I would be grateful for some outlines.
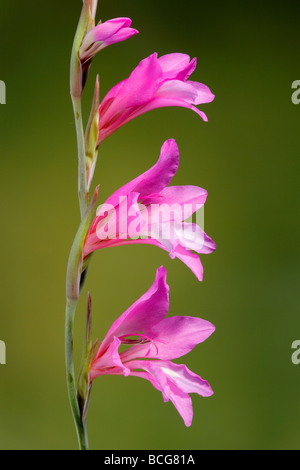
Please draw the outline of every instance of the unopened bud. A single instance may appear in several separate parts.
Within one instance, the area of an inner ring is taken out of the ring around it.
[[[99,76],[97,75],[94,94],[90,115],[86,130],[85,137],[86,164],[87,187],[87,191],[89,192],[97,160],[98,152],[98,148],[97,144],[98,140],[99,116],[99,92],[100,88],[99,81]]]

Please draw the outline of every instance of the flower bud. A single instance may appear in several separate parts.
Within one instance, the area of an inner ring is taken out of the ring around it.
[[[99,80],[99,76],[97,75],[94,94],[90,115],[86,130],[85,137],[86,164],[87,187],[87,191],[89,191],[93,176],[97,159],[98,153],[98,148],[97,144],[98,140],[99,114],[99,87],[100,89]]]
[[[123,41],[138,33],[136,29],[131,28],[131,18],[115,18],[102,23],[100,20],[100,23],[89,31],[84,38],[79,51],[79,55],[82,65],[89,63],[92,59],[99,51],[112,44]]]
[[[81,369],[79,375],[77,387],[77,398],[80,411],[83,422],[85,420],[88,408],[91,388],[91,384],[89,380],[89,370],[93,359],[95,348],[98,342],[92,343],[91,328],[91,310],[92,306],[90,293],[88,292],[87,310],[86,323],[86,331],[82,362]]]
[[[85,81],[84,73],[79,56],[79,50],[81,46],[83,40],[85,36],[95,25],[95,17],[97,6],[97,0],[83,0],[83,5],[79,21],[74,40],[73,45],[71,60],[70,83],[70,89],[72,98],[80,98],[81,96]]]

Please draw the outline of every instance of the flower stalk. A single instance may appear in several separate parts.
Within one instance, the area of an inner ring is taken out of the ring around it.
[[[86,418],[81,411],[78,400],[78,393],[76,387],[74,364],[73,343],[75,314],[78,302],[83,285],[82,279],[88,266],[83,266],[83,259],[82,252],[85,238],[95,212],[99,187],[97,187],[93,197],[88,207],[85,211],[84,217],[80,225],[76,235],[70,252],[67,270],[66,289],[66,310],[65,333],[65,347],[66,369],[68,395],[76,429],[79,443],[81,449],[88,449],[88,443],[86,425]]]
[[[75,299],[67,299],[66,308],[65,337],[65,352],[66,364],[67,384],[69,400],[74,421],[80,450],[88,450],[89,448],[86,424],[86,417],[84,420],[81,415],[80,408],[78,403],[76,385],[75,379],[73,347],[74,323],[75,313],[78,301]]]
[[[71,57],[70,74],[70,93],[72,101],[74,113],[77,138],[78,156],[78,192],[81,218],[83,218],[88,201],[88,197],[86,187],[85,146],[85,141],[82,116],[82,104],[81,99],[88,71],[88,70],[84,73],[79,55],[79,50],[86,34],[94,25],[93,10],[90,1],[84,0],[81,14],[74,39]]]

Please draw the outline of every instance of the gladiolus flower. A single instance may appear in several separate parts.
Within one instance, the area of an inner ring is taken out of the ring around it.
[[[190,76],[196,67],[197,59],[191,59],[188,55],[177,53],[169,54],[158,58],[156,52],[147,58],[141,61],[128,78],[118,84],[110,90],[101,103],[99,110],[99,132],[98,145],[107,137],[123,125],[145,112],[158,108],[172,106],[176,106],[190,108],[200,115],[203,120],[207,121],[207,116],[194,105],[211,102],[215,97],[206,85],[188,80]]]
[[[82,65],[89,61],[101,50],[109,45],[123,41],[138,33],[137,30],[130,27],[132,20],[129,18],[115,18],[102,23],[100,23],[89,31],[84,38],[79,51],[79,55]]]
[[[207,254],[215,250],[216,246],[212,239],[206,235],[199,225],[184,221],[204,205],[207,195],[207,191],[197,186],[167,186],[177,171],[179,163],[179,152],[175,140],[169,139],[162,147],[160,157],[154,166],[147,171],[119,189],[100,207],[86,237],[83,248],[83,256],[86,257],[94,251],[102,248],[135,243],[153,244],[169,252],[171,258],[179,258],[189,267],[200,281],[203,279],[203,269],[199,256],[191,251]]]
[[[208,382],[188,369],[185,364],[175,364],[170,360],[178,358],[190,352],[197,344],[202,342],[214,332],[215,328],[211,323],[200,318],[184,316],[175,316],[166,318],[169,308],[169,288],[166,282],[166,269],[162,266],[157,271],[155,281],[148,291],[117,319],[113,324],[98,348],[89,370],[89,379],[91,383],[96,377],[104,375],[113,375],[136,376],[148,380],[157,390],[161,391],[165,402],[171,400],[183,419],[186,426],[191,426],[193,415],[192,401],[189,394],[196,393],[204,397],[210,397],[213,392]],[[126,345],[129,347],[125,351],[119,352],[120,345]]]

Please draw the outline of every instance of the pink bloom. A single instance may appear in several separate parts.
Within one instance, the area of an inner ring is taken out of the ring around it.
[[[165,402],[171,400],[182,417],[187,427],[191,425],[193,416],[192,401],[189,394],[196,393],[204,397],[212,396],[213,392],[208,382],[188,369],[185,365],[172,363],[170,360],[178,358],[190,352],[197,344],[202,342],[214,332],[215,328],[212,324],[199,318],[184,316],[166,317],[169,308],[168,287],[166,283],[166,271],[164,267],[160,267],[157,271],[155,281],[148,291],[116,320],[101,343],[90,366],[89,375],[90,382],[100,375],[113,375],[136,376],[148,380],[157,390],[161,391]],[[127,350],[119,352],[119,348],[122,344],[129,346]]]
[[[101,103],[99,110],[99,133],[98,144],[120,127],[136,117],[146,112],[157,108],[175,106],[190,108],[199,114],[207,122],[207,116],[194,105],[211,102],[214,96],[206,85],[187,80],[196,67],[196,58],[191,60],[188,55],[177,53],[169,54],[158,58],[156,52],[147,58],[141,61],[128,78],[118,84],[110,90]]]
[[[147,171],[119,189],[100,207],[85,239],[83,250],[83,257],[87,256],[94,251],[102,248],[135,243],[153,244],[169,252],[171,258],[179,258],[191,269],[199,280],[203,280],[203,268],[198,255],[192,252],[208,254],[215,250],[217,245],[211,240],[197,224],[184,221],[204,205],[207,195],[207,191],[197,186],[168,186],[177,171],[179,162],[179,151],[175,141],[171,138],[162,145],[160,157],[154,166]]]
[[[137,30],[130,27],[132,20],[129,18],[115,18],[99,24],[93,28],[86,34],[79,51],[79,55],[82,65],[90,61],[99,51],[112,44],[123,41],[138,33]]]

